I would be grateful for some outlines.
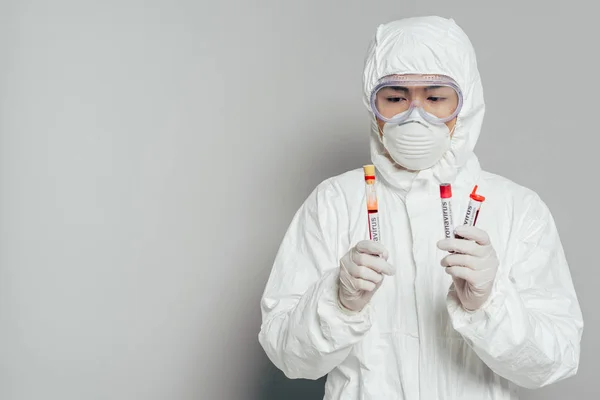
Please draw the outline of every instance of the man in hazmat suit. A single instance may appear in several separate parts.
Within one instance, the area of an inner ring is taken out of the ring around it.
[[[362,167],[323,181],[310,195],[294,217],[280,247],[261,302],[262,323],[258,339],[271,361],[290,378],[317,379],[326,375],[325,399],[398,400],[499,400],[518,399],[518,387],[538,388],[575,375],[578,369],[583,320],[562,245],[551,212],[536,193],[505,178],[481,170],[473,150],[478,139],[484,115],[483,91],[474,50],[467,36],[453,20],[436,17],[416,17],[380,25],[368,51],[364,71],[364,100],[372,116],[371,158],[376,170],[381,242],[369,240],[363,171]],[[463,217],[474,185],[486,198],[476,226],[458,224],[452,238],[444,239],[439,184],[447,182],[452,184],[454,218]]]

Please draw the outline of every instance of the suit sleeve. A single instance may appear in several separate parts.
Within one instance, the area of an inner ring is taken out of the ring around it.
[[[453,325],[482,360],[496,373],[520,386],[531,389],[539,388],[570,377],[577,373],[580,357],[580,342],[584,325],[582,315],[568,265],[554,220],[546,205],[535,195],[525,213],[514,226],[514,233],[497,275],[493,292],[485,305],[475,312],[464,311],[452,287],[448,295],[447,304]]]
[[[325,181],[314,190],[295,215],[282,241],[261,300],[262,323],[259,335],[259,341],[270,360],[289,378],[317,379],[327,374],[347,357],[355,343],[361,340],[371,326],[372,311],[369,305],[357,313],[343,309],[338,302],[338,288],[339,248],[340,238],[348,236],[344,197],[334,185]]]

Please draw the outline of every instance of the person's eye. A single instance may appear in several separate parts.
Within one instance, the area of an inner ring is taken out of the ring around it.
[[[401,102],[407,99],[404,99],[406,98],[395,96],[390,96],[391,97],[387,97],[386,101],[387,100],[388,102],[395,103]]]
[[[427,100],[434,102],[440,102],[444,100],[445,100],[445,98],[440,96],[431,96],[427,98],[429,99]]]

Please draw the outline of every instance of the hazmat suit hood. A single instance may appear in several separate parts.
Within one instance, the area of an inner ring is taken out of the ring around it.
[[[474,49],[469,39],[462,29],[453,20],[435,16],[409,18],[380,25],[369,47],[365,61],[363,77],[363,100],[371,115],[371,131],[370,140],[371,160],[384,180],[404,194],[409,191],[415,178],[434,179],[438,182],[453,182],[467,162],[478,163],[473,150],[479,137],[485,110],[482,86]],[[457,82],[463,93],[464,103],[458,116],[450,148],[437,163],[430,168],[420,171],[409,171],[393,162],[387,153],[382,143],[374,113],[370,104],[371,92],[381,78],[396,74],[439,74],[449,76]]]

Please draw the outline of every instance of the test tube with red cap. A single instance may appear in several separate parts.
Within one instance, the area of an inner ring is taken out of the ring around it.
[[[366,165],[363,167],[366,190],[366,197],[370,239],[373,241],[380,242],[380,233],[378,209],[378,201],[375,186],[376,178],[374,165]]]
[[[453,223],[452,208],[451,204],[452,196],[452,188],[450,183],[441,183],[440,186],[440,193],[442,209],[442,213],[444,225],[444,230],[446,239],[449,239],[453,238],[453,229],[454,231]]]
[[[482,203],[485,201],[485,197],[480,195],[476,193],[478,187],[476,184],[470,196],[470,199],[465,216],[464,225],[474,226],[476,223]]]
[[[470,195],[470,199],[465,216],[463,224],[470,226],[475,226],[479,213],[482,204],[485,200],[485,197],[480,195],[476,193],[478,187],[476,184],[473,190]],[[464,239],[462,236],[456,235],[456,239]]]

